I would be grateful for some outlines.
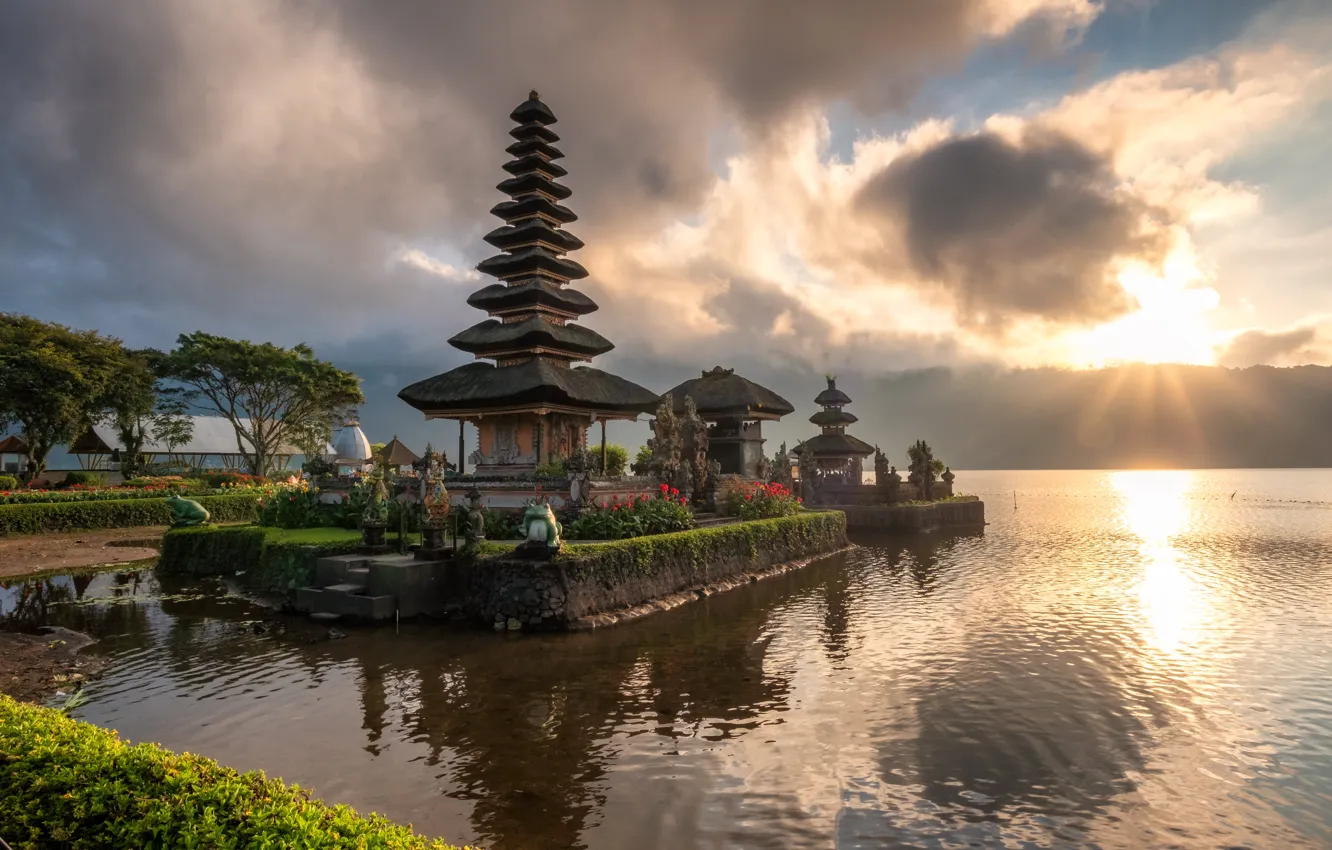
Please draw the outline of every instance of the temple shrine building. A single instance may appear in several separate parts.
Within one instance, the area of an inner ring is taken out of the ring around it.
[[[640,385],[589,366],[577,366],[615,347],[606,338],[575,321],[599,309],[592,299],[568,285],[588,276],[588,270],[565,255],[584,246],[582,240],[562,228],[578,219],[563,203],[572,190],[556,181],[568,172],[554,161],[565,156],[554,144],[560,139],[550,128],[558,119],[535,91],[511,113],[513,142],[505,150],[514,158],[502,167],[511,175],[496,187],[510,197],[490,210],[505,223],[487,234],[483,240],[503,252],[480,262],[476,269],[498,280],[472,294],[467,302],[490,317],[451,337],[449,344],[476,357],[476,361],[401,389],[398,397],[430,418],[474,423],[479,443],[466,462],[480,476],[532,476],[537,466],[585,447],[591,424],[605,420],[633,420],[657,407],[660,397]]]
[[[809,421],[820,427],[821,433],[801,443],[791,451],[797,458],[807,452],[812,454],[814,466],[822,476],[838,479],[847,484],[862,484],[863,458],[875,453],[875,448],[862,440],[846,433],[846,427],[858,421],[858,417],[843,408],[852,402],[845,392],[836,387],[836,377],[827,376],[827,387],[814,400],[822,409],[811,416]]]
[[[739,375],[733,369],[718,367],[702,372],[701,376],[684,382],[661,396],[678,416],[686,412],[686,397],[693,399],[700,418],[709,423],[707,457],[720,463],[722,474],[739,475],[748,478],[766,478],[762,430],[763,421],[775,421],[794,411],[794,407],[780,395]]]

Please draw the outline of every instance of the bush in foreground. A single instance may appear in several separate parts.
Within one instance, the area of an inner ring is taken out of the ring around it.
[[[169,525],[172,520],[171,508],[164,498],[134,498],[120,500],[0,505],[0,536],[11,534],[31,534],[72,530],[87,530],[164,525]],[[210,512],[212,522],[252,522],[256,517],[257,497],[250,495],[201,497],[196,500]]]
[[[288,847],[319,848],[427,848],[450,850],[449,845],[428,839],[377,815],[361,816],[347,806],[325,804],[298,787],[266,778],[262,772],[240,773],[199,755],[173,753],[152,744],[127,745],[115,733],[66,717],[60,711],[21,704],[0,695],[0,836],[14,848],[66,847],[207,848]]]

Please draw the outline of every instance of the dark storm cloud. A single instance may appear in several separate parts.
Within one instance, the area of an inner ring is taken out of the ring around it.
[[[1275,365],[1292,355],[1296,355],[1314,342],[1318,334],[1318,326],[1306,325],[1279,331],[1271,331],[1263,329],[1252,329],[1239,334],[1219,353],[1218,361],[1222,366],[1241,367],[1269,364]]]
[[[866,185],[857,201],[861,208],[901,228],[911,266],[923,277],[946,288],[956,298],[962,318],[974,324],[1001,326],[1009,315],[1019,314],[1063,322],[1090,322],[1111,318],[1133,308],[1111,273],[1116,258],[1137,257],[1156,262],[1166,246],[1158,230],[1143,230],[1144,219],[1158,213],[1120,188],[1108,162],[1072,138],[1054,133],[1030,131],[1016,144],[989,132],[945,141],[922,152],[897,159]]]
[[[622,2],[262,2],[180,4],[159,0],[127,4],[71,0],[18,0],[6,4],[0,42],[0,278],[6,307],[127,333],[205,325],[222,332],[330,337],[451,319],[464,293],[404,276],[386,259],[399,245],[450,244],[467,252],[448,261],[465,266],[485,255],[479,240],[500,178],[508,111],[535,85],[560,117],[580,234],[601,244],[690,207],[709,185],[708,138],[731,115],[759,133],[799,104],[846,97],[876,108],[901,103],[921,74],[959,59],[995,25],[991,0],[854,0],[817,4],[787,0],[626,0]]]

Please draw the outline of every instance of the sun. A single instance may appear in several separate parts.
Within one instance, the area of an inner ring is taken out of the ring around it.
[[[1126,293],[1138,303],[1138,309],[1120,318],[1088,330],[1071,332],[1067,340],[1071,362],[1098,368],[1117,363],[1131,362],[1152,364],[1171,363],[1213,366],[1219,334],[1210,325],[1208,314],[1219,305],[1219,295],[1214,288],[1199,285],[1206,277],[1199,269],[1196,256],[1189,245],[1179,245],[1170,252],[1160,269],[1136,261],[1125,265],[1118,273],[1118,281]]]

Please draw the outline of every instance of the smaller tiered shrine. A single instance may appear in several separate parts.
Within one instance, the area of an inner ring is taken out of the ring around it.
[[[791,452],[802,459],[802,469],[812,457],[814,467],[824,479],[856,485],[862,484],[864,458],[875,453],[875,448],[862,440],[846,433],[846,428],[859,420],[855,415],[844,409],[852,401],[845,392],[837,388],[835,376],[828,376],[826,388],[814,400],[822,408],[808,420],[821,428],[821,433],[801,443]]]

